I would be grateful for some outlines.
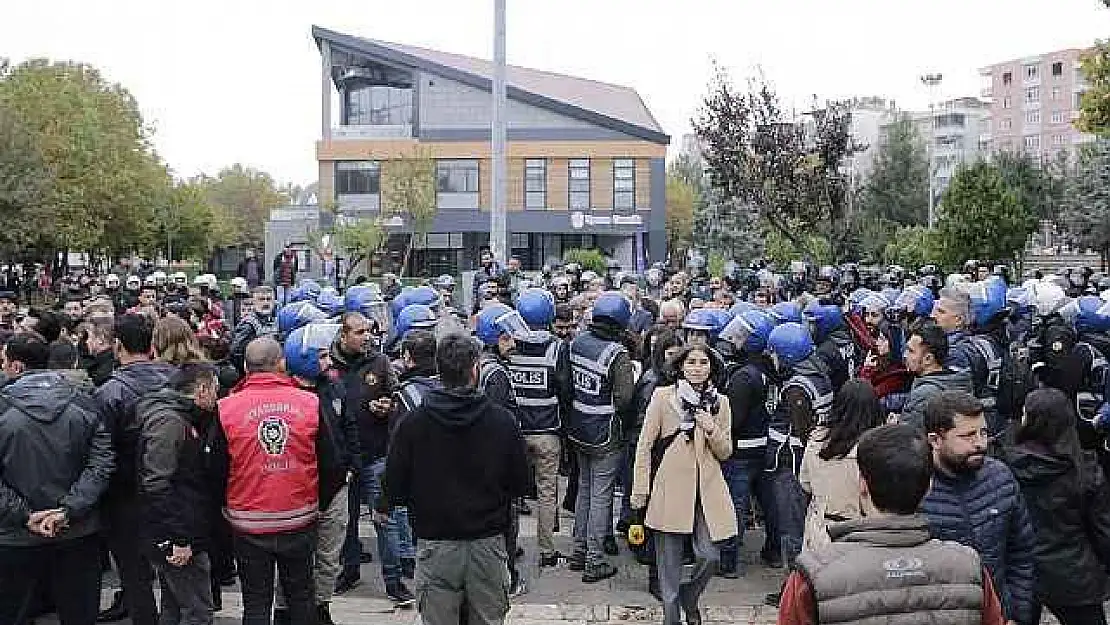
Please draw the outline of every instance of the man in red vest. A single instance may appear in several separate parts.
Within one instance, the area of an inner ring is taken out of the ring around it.
[[[230,395],[219,402],[220,430],[212,448],[218,472],[227,477],[223,512],[232,527],[242,586],[245,625],[269,625],[274,593],[274,568],[276,563],[288,608],[275,614],[274,623],[315,624],[317,615],[314,602],[313,565],[320,491],[319,468],[320,456],[328,457],[326,429],[319,416],[319,400],[315,394],[300,389],[285,373],[282,347],[271,338],[257,338],[247,345],[244,360],[246,377]]]

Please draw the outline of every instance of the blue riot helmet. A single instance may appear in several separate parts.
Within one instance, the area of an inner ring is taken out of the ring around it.
[[[1110,330],[1110,305],[1104,302],[1097,296],[1083,296],[1076,301],[1078,309],[1075,320],[1075,328],[1078,333],[1099,332],[1105,332]]]
[[[596,321],[603,318],[611,321],[621,328],[627,328],[631,320],[632,314],[632,306],[627,297],[618,291],[607,291],[600,294],[592,307],[591,314],[592,320]]]
[[[724,329],[733,318],[734,316],[730,309],[712,308],[709,311],[714,320],[714,326],[713,333],[714,337],[719,337],[720,332]]]
[[[310,294],[301,286],[295,286],[288,289],[286,297],[286,303],[297,303],[311,300]]]
[[[862,314],[864,301],[873,293],[867,289],[859,288],[851,292],[848,299],[850,307],[850,311],[856,314]]]
[[[813,304],[806,309],[805,313],[806,317],[812,324],[816,341],[820,342],[825,340],[831,333],[839,328],[843,325],[843,315],[841,310],[838,306],[830,305]]]
[[[389,309],[390,304],[383,299],[381,291],[373,286],[361,285],[348,288],[344,300],[344,307],[347,312],[359,312],[377,326],[376,334],[387,335],[393,327],[393,319]]]
[[[709,309],[702,308],[689,311],[682,323],[682,327],[687,330],[699,331],[711,334],[715,332],[717,327],[717,319]]]
[[[420,286],[412,290],[408,295],[406,299],[406,305],[417,304],[424,305],[436,310],[442,303],[442,299],[440,293],[434,288],[430,286]]]
[[[396,319],[400,312],[410,303],[409,298],[415,289],[414,287],[406,286],[401,291],[390,303],[390,309],[393,319]]]
[[[329,349],[340,329],[340,324],[315,322],[293,330],[286,339],[284,345],[284,354],[287,370],[291,375],[308,380],[314,380],[321,374],[320,363],[320,352]]]
[[[924,318],[930,315],[934,305],[935,299],[932,292],[925,286],[919,284],[915,285],[911,285],[904,290],[894,302],[893,306],[900,312],[907,313],[917,318]]]
[[[881,295],[892,305],[896,302],[901,294],[901,289],[889,287],[881,290]]]
[[[397,318],[396,323],[397,337],[403,339],[408,332],[414,329],[426,329],[433,328],[436,324],[438,319],[436,313],[428,306],[420,304],[409,304],[402,309]]]
[[[533,329],[547,329],[555,319],[556,306],[553,294],[549,290],[538,288],[530,288],[521,292],[517,299],[517,309],[528,326]]]
[[[759,308],[750,302],[744,301],[739,301],[730,308],[730,311],[734,318],[750,310],[759,310]]]
[[[767,351],[776,358],[780,369],[794,366],[811,355],[815,349],[813,340],[809,331],[803,324],[789,322],[776,326],[769,335]]]
[[[476,321],[475,334],[483,344],[489,346],[496,345],[502,335],[508,335],[516,339],[526,339],[530,331],[520,313],[504,304],[494,304],[485,308],[480,312]]]
[[[344,299],[337,290],[331,287],[324,287],[320,292],[316,299],[316,306],[331,316],[336,316],[343,312],[345,303]]]
[[[286,336],[294,330],[314,322],[326,321],[328,315],[315,306],[311,301],[300,301],[287,304],[280,309],[277,316],[278,328],[281,335]]]
[[[982,328],[991,322],[1005,307],[1005,288],[999,289],[985,281],[972,283],[967,288],[970,301],[970,305],[972,326]]]
[[[805,321],[802,308],[795,302],[790,301],[786,302],[781,302],[771,307],[771,315],[776,318],[777,323],[804,323]]]
[[[298,286],[303,292],[307,300],[315,302],[322,290],[321,284],[312,279],[306,279],[299,282]]]
[[[751,309],[736,315],[720,333],[720,340],[729,342],[737,350],[752,355],[761,353],[765,351],[768,339],[775,326],[775,321],[769,313],[756,309]]]

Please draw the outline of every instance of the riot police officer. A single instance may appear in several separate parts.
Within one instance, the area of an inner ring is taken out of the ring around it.
[[[517,307],[530,331],[526,337],[516,341],[516,351],[509,356],[509,370],[517,400],[517,416],[526,445],[528,458],[534,468],[538,503],[538,525],[537,532],[540,567],[556,566],[558,559],[555,551],[553,536],[557,511],[558,474],[561,450],[562,417],[569,408],[572,397],[568,345],[548,331],[555,318],[555,303],[553,295],[544,289],[531,288],[523,291],[518,298]]]
[[[584,572],[582,580],[589,584],[615,576],[617,569],[604,558],[603,542],[612,531],[613,491],[620,465],[622,446],[622,416],[635,400],[634,372],[629,354],[620,342],[632,316],[632,308],[626,297],[617,292],[609,291],[599,295],[593,306],[590,325],[571,342],[570,355],[574,389],[572,407],[565,425],[569,440],[574,444],[579,470],[578,493],[575,510],[574,550],[570,565],[571,570]]]

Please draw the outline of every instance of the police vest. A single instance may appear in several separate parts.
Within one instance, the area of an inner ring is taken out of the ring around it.
[[[512,410],[515,415],[518,405],[516,395],[511,383],[511,378],[507,370],[501,363],[497,357],[488,353],[483,353],[480,359],[479,378],[477,387],[479,392],[486,396],[489,384],[497,378],[502,378],[505,386],[508,390],[507,404],[503,407]]]
[[[860,350],[856,343],[849,337],[840,338],[834,336],[832,339],[838,350],[848,369],[848,380],[857,379],[859,370],[862,368],[862,362]]]
[[[397,396],[405,408],[407,412],[412,412],[422,405],[425,396],[431,391],[443,387],[437,375],[432,377],[416,377],[410,378],[404,381],[396,393]]]
[[[250,314],[243,320],[254,328],[256,338],[268,337],[273,338],[277,337],[279,330],[275,314],[267,321],[263,321],[255,314]]]
[[[517,414],[522,432],[526,434],[555,433],[561,428],[558,391],[556,384],[559,355],[563,342],[546,332],[536,332],[526,341],[517,341],[517,352],[509,358],[508,368],[518,407]]]
[[[619,343],[604,340],[587,331],[575,338],[570,347],[570,359],[574,390],[572,409],[566,424],[568,438],[584,448],[601,449],[611,445],[620,435],[619,429],[620,421],[613,403],[613,390],[611,366],[618,355],[627,352]]]
[[[734,444],[733,453],[740,456],[746,456],[763,454],[768,441],[768,425],[770,418],[768,395],[769,377],[756,365],[749,363],[742,366],[734,365],[727,373],[728,384],[724,388],[731,388],[734,376],[744,373],[751,392],[751,404],[742,424],[737,430],[732,433]],[[736,406],[732,403],[732,409],[736,411]]]
[[[1076,343],[1076,351],[1084,350],[1089,353],[1090,362],[1076,396],[1076,407],[1079,418],[1077,429],[1082,447],[1086,449],[1098,449],[1104,437],[1095,425],[1099,411],[1105,400],[1104,391],[1109,367],[1107,359],[1096,348],[1085,342]]]
[[[254,374],[246,379],[244,388],[219,402],[219,418],[227,440],[230,463],[224,514],[234,530],[247,534],[270,534],[294,531],[310,526],[316,521],[319,509],[319,471],[316,442],[320,424],[319,398],[310,392],[295,388],[291,381],[275,374]]]
[[[827,425],[831,416],[834,394],[831,382],[825,375],[795,374],[781,386],[778,392],[779,404],[771,415],[768,430],[768,472],[777,469],[781,452],[789,450],[792,470],[797,471],[799,467],[800,455],[806,444],[800,437],[802,433],[795,431],[788,407],[781,406],[781,397],[794,388],[800,388],[808,399],[814,418],[814,425]]]

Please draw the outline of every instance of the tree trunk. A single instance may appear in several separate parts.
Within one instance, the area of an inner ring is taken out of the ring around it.
[[[414,233],[410,235],[403,259],[401,268],[398,277],[403,278],[409,263],[412,251],[414,246],[416,234]]]

